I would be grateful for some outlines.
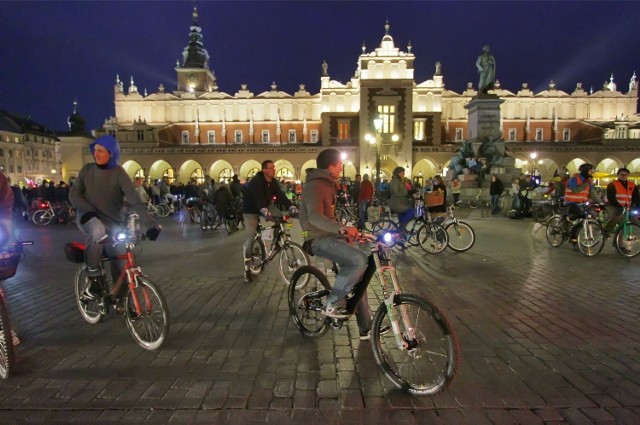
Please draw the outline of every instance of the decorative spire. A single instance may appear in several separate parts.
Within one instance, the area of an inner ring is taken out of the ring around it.
[[[269,87],[271,87],[271,91],[275,91],[277,90],[277,86],[275,82],[276,81],[273,81],[271,86]]]
[[[615,83],[614,84],[614,79],[613,74],[611,74],[610,79],[610,80],[606,86],[610,91],[615,92],[617,89],[617,87]]]
[[[198,13],[197,8],[194,4],[193,14],[192,12],[193,21],[193,25],[197,26],[198,24]]]
[[[209,55],[207,51],[204,47],[203,41],[202,30],[198,23],[198,14],[197,9],[194,5],[193,18],[193,22],[190,28],[189,43],[183,50],[183,68],[200,68],[209,69]]]
[[[387,19],[385,23],[385,35],[389,35],[390,25],[388,19]]]
[[[635,71],[634,71],[629,84],[629,91],[631,91],[635,89],[637,89],[636,75]]]
[[[362,52],[363,55],[366,51],[366,48],[365,41],[363,40],[361,48]]]
[[[408,53],[411,53],[412,47],[411,41],[410,40],[407,46],[407,49]]]
[[[129,94],[133,93],[137,93],[138,92],[137,87],[134,82],[133,76],[132,75],[130,79]]]

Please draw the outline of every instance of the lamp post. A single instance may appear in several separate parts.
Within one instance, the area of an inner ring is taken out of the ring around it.
[[[342,167],[342,184],[344,185],[346,184],[345,169],[345,163],[347,156],[348,155],[344,152],[341,153]]]
[[[380,153],[380,147],[382,139],[381,133],[383,124],[383,119],[380,117],[378,117],[373,120],[374,127],[376,132],[375,138],[372,139],[376,146],[376,196],[379,198],[381,195],[381,189],[380,168],[381,164]]]

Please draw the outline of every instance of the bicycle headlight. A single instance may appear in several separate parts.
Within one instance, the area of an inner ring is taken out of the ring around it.
[[[119,242],[123,242],[127,239],[127,235],[126,232],[122,231],[119,231],[116,235],[116,240]]]
[[[393,239],[393,235],[390,233],[385,233],[383,237],[383,241],[388,244],[389,243],[391,243]]]

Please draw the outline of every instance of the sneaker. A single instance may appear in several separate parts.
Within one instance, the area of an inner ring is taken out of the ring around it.
[[[96,276],[94,277],[88,277],[89,282],[85,288],[83,295],[87,300],[92,301],[96,301],[100,297],[100,293],[102,289],[103,276]]]
[[[250,270],[245,270],[244,277],[244,282],[246,283],[250,283],[252,280],[252,275]]]
[[[370,339],[371,334],[371,330],[367,330],[369,331],[359,333],[359,339],[362,341],[366,341]],[[380,334],[383,335],[388,334],[391,330],[391,325],[387,325],[380,328]]]
[[[327,303],[321,312],[328,317],[335,318],[347,318],[351,315],[348,312],[345,307],[337,306],[330,303]]]

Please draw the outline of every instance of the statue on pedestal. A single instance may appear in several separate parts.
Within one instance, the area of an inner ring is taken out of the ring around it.
[[[489,90],[493,90],[495,83],[495,72],[496,64],[494,56],[490,52],[490,46],[486,44],[483,48],[483,53],[478,58],[476,62],[476,66],[480,75],[479,80],[479,86],[478,90],[479,94],[487,94]]]

